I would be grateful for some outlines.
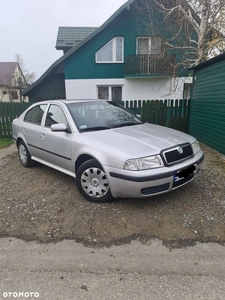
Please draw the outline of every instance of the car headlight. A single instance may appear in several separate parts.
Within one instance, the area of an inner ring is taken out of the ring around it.
[[[158,168],[164,166],[164,164],[160,156],[161,155],[153,155],[155,156],[144,157],[142,158],[130,159],[125,162],[124,167],[127,170],[132,170],[130,171],[139,170],[145,170],[154,168]]]
[[[194,156],[195,155],[200,151],[200,147],[198,141],[196,140],[195,142],[191,144],[193,152]]]

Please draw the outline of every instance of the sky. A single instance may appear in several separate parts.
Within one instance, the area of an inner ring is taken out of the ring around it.
[[[0,0],[0,62],[9,62],[16,61],[15,55],[20,54],[25,64],[26,68],[30,73],[35,72],[35,78],[36,80],[59,58],[63,55],[62,51],[55,48],[58,30],[59,26],[90,27],[99,27],[118,9],[127,1],[125,0]]]

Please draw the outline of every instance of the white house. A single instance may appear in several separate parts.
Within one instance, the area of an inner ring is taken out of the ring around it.
[[[17,62],[0,62],[0,102],[13,102],[28,101],[28,97],[24,97],[22,94],[22,90],[27,86],[25,78],[19,65]]]

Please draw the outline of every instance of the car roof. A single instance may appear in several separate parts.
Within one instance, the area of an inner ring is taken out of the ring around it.
[[[109,100],[105,99],[59,99],[55,100],[47,100],[34,103],[34,104],[38,104],[55,103],[63,103],[67,104],[72,103],[77,103],[94,102],[107,102],[105,101],[109,102]]]

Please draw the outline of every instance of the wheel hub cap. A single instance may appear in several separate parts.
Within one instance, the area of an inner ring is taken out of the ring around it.
[[[108,193],[109,189],[109,185],[105,172],[98,168],[94,167],[85,170],[81,176],[81,185],[86,194],[94,198],[99,198],[104,196]]]
[[[25,147],[22,145],[21,145],[19,149],[19,154],[20,158],[23,163],[26,163],[27,159],[27,155]]]
[[[99,186],[99,182],[98,178],[93,178],[91,181],[92,186],[94,187],[98,187]]]

